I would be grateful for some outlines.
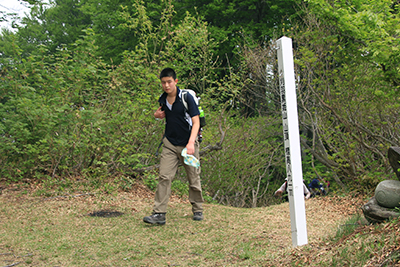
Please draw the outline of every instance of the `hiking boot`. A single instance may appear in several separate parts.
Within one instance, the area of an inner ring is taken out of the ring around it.
[[[152,224],[157,224],[164,225],[166,222],[165,213],[153,213],[152,215],[144,217],[143,220],[144,222]]]
[[[202,212],[194,212],[193,219],[193,220],[198,221],[200,221],[204,219],[203,214]]]

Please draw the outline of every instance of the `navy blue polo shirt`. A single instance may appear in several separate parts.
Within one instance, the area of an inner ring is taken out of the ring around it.
[[[175,146],[186,146],[189,140],[191,132],[191,126],[186,118],[185,109],[181,99],[182,95],[182,91],[177,87],[177,95],[173,104],[171,111],[167,106],[166,101],[167,95],[165,92],[160,96],[159,101],[160,105],[163,105],[163,110],[165,111],[166,119],[165,137]],[[191,118],[200,114],[199,110],[192,95],[188,93],[187,96],[188,110],[188,114],[190,118]]]

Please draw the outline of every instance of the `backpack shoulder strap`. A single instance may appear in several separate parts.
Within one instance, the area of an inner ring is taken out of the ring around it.
[[[190,89],[181,89],[181,100],[187,113],[188,113],[189,108],[188,103],[188,95],[190,95],[193,100],[195,104],[195,105],[199,106],[198,98],[197,97],[195,91],[194,91]],[[191,102],[192,104],[192,101]]]
[[[181,89],[182,93],[182,98],[181,96],[182,102],[183,104],[186,112],[188,112],[188,106],[187,97],[188,91],[184,89]]]

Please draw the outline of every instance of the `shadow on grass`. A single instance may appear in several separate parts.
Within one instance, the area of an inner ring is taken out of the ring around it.
[[[88,216],[95,217],[107,217],[105,218],[112,217],[118,217],[123,215],[124,213],[118,211],[106,210],[102,210],[98,211],[95,211],[91,213],[88,214]]]

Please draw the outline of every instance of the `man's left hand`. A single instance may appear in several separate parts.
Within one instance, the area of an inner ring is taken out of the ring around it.
[[[195,148],[194,144],[192,144],[188,143],[186,147],[187,149],[187,154],[189,155],[193,155],[195,152]]]

